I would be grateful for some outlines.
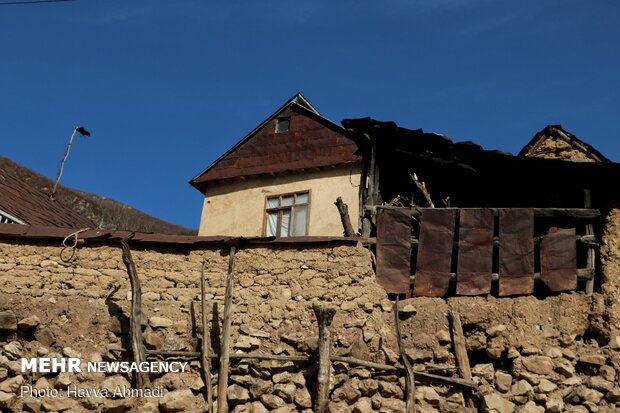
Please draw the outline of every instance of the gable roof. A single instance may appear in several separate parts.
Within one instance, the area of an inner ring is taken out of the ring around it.
[[[94,228],[95,226],[89,219],[65,206],[57,201],[53,201],[43,192],[19,179],[14,175],[0,168],[0,211],[19,224],[41,225],[68,228]]]
[[[301,93],[297,93],[283,105],[198,175],[189,182],[203,193],[208,182],[237,177],[289,171],[351,163],[359,161],[359,157],[355,155],[358,146],[347,137],[343,128],[322,116],[318,111]],[[275,133],[275,120],[282,117],[292,117],[290,131]]]
[[[561,125],[549,125],[537,133],[519,152],[518,156],[541,157],[545,157],[545,155],[550,154],[553,149],[543,147],[546,141],[553,140],[559,140],[566,143],[568,147],[581,153],[589,160],[597,162],[612,162],[590,145],[569,132],[564,130]]]

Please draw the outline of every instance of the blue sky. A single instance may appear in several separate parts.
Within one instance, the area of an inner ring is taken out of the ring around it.
[[[0,6],[0,134],[3,154],[53,179],[74,125],[83,124],[94,136],[76,141],[66,164],[62,184],[108,196],[166,220],[197,228],[203,198],[186,183],[299,90],[328,118],[337,122],[345,118],[370,116],[380,120],[394,120],[401,126],[443,133],[458,141],[472,140],[489,149],[500,149],[516,153],[544,125],[559,123],[615,161],[620,161],[620,143],[615,128],[620,116],[620,2],[573,0],[504,1],[500,0],[289,1],[119,0],[81,0],[61,3]]]

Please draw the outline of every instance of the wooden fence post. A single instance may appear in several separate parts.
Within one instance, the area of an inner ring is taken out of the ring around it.
[[[201,313],[202,335],[202,350],[201,355],[202,367],[206,391],[207,393],[207,413],[212,413],[213,404],[211,374],[210,351],[211,344],[210,341],[210,332],[208,327],[205,297],[205,278],[204,280],[205,265],[204,258],[201,269],[201,283],[200,281],[201,289]]]
[[[319,332],[319,340],[318,344],[319,358],[319,362],[317,380],[317,387],[314,413],[328,413],[329,391],[329,383],[331,364],[330,358],[331,346],[331,333],[329,329],[336,311],[333,307],[323,307],[314,302],[313,309],[318,322]]]
[[[228,413],[227,392],[228,384],[229,364],[230,348],[229,343],[230,339],[232,316],[232,297],[234,280],[233,273],[236,248],[234,245],[230,247],[228,266],[228,272],[227,276],[223,318],[220,357],[220,362],[218,382],[218,413]]]

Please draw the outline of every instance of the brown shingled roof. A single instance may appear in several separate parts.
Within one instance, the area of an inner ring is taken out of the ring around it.
[[[357,145],[345,136],[344,129],[323,117],[301,94],[297,94],[287,102],[222,156],[189,183],[204,193],[206,183],[218,180],[237,177],[289,171],[330,166],[356,162],[361,159],[356,155]],[[290,127],[288,131],[276,133],[276,121],[282,118],[290,118]]]
[[[56,201],[51,200],[48,196],[38,189],[22,181],[12,174],[3,169],[0,169],[0,210],[22,221],[26,224],[35,225],[40,225],[69,228],[82,228],[95,226],[88,218],[68,208]]]

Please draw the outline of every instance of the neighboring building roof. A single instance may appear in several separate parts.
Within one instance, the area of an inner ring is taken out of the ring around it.
[[[79,239],[89,242],[110,243],[117,243],[121,240],[129,239],[129,244],[209,245],[229,245],[294,244],[353,244],[359,242],[358,236],[349,237],[327,236],[277,237],[246,237],[173,235],[157,233],[146,233],[125,231],[92,229],[77,233],[74,229],[62,228],[55,226],[33,225],[14,225],[0,223],[0,237],[7,238],[39,239],[48,240],[56,239],[62,240],[71,235],[75,235]]]
[[[0,168],[0,213],[10,219],[13,223],[20,224],[41,225],[68,228],[77,228],[96,227],[89,219],[58,202],[51,200],[48,196],[38,189],[22,181],[12,174]]]
[[[344,129],[325,118],[314,108],[304,96],[298,93],[191,181],[191,185],[204,192],[207,183],[223,179],[254,175],[267,174],[352,163],[361,160],[355,153],[358,149],[355,143],[345,136]],[[290,117],[290,127],[288,131],[276,133],[276,119]]]
[[[517,156],[539,157],[579,161],[602,162],[609,162],[611,161],[593,147],[570,133],[564,130],[561,125],[548,125],[534,136],[527,145],[526,144]]]
[[[473,142],[454,142],[446,136],[403,128],[392,122],[383,122],[368,118],[342,120],[343,125],[358,144],[361,153],[369,159],[372,140],[378,145],[376,163],[381,165],[380,179],[381,193],[386,203],[411,185],[410,174],[415,173],[424,178],[420,171],[424,168],[433,176],[434,184],[443,186],[453,193],[460,192],[463,198],[496,201],[500,190],[513,197],[516,189],[547,193],[549,188],[574,192],[586,188],[600,191],[601,198],[620,189],[620,164],[612,162],[569,162],[559,159],[551,159],[528,156],[514,156],[505,152],[485,149]],[[529,199],[523,197],[524,207],[537,206],[527,204]]]

